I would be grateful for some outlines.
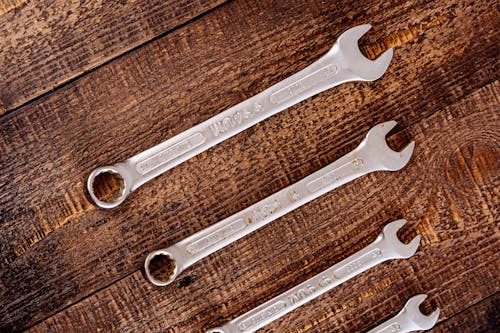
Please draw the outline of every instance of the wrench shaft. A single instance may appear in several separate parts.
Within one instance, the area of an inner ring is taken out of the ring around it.
[[[248,99],[185,131],[163,142],[120,163],[95,169],[90,175],[87,184],[90,196],[98,206],[105,208],[115,207],[125,200],[127,195],[148,181],[198,154],[291,106],[319,93],[348,81],[370,81],[378,79],[386,70],[392,57],[392,49],[387,51],[374,61],[365,58],[359,49],[357,43],[360,37],[370,29],[370,25],[361,25],[348,30],[341,35],[331,49],[322,57],[304,69]],[[110,173],[118,175],[124,184],[120,195],[108,202],[100,200],[94,192],[93,184],[95,179],[100,173]]]
[[[418,246],[419,238],[410,245],[405,245],[399,242],[396,235],[397,229],[404,224],[404,220],[398,220],[387,225],[383,232],[369,245],[319,274],[307,280],[236,318],[219,328],[209,330],[206,332],[239,333],[246,333],[253,332],[261,328],[315,298],[325,293],[346,281],[367,270],[383,262],[391,259],[406,258],[414,254]],[[408,251],[401,252],[397,249],[407,247]]]
[[[166,251],[175,255],[180,272],[194,263],[243,237],[293,210],[342,185],[371,171],[370,164],[365,162],[363,147],[358,148],[322,169],[283,189],[247,208],[207,228],[200,231],[170,247]]]
[[[306,68],[250,98],[187,130],[158,145],[130,158],[124,162],[132,179],[129,190],[133,191],[146,182],[185,161],[273,115],[322,91],[329,89],[346,81],[347,76],[339,74],[339,66],[335,64],[335,55],[327,54]]]
[[[399,170],[408,162],[413,150],[413,143],[400,152],[395,152],[388,147],[385,140],[385,135],[395,126],[395,122],[391,121],[377,125],[371,129],[357,148],[324,168],[285,188],[247,208],[215,224],[192,235],[168,248],[154,251],[147,256],[145,263],[146,276],[155,285],[164,286],[172,282],[178,274],[194,263],[291,211],[344,184],[373,171],[392,170]],[[155,279],[151,274],[149,267],[151,260],[158,255],[164,255],[173,260],[175,268],[166,280]]]
[[[269,323],[279,318],[315,298],[338,286],[349,279],[390,258],[384,255],[383,251],[377,243],[373,243],[361,251],[351,256],[321,273],[292,288],[286,292],[278,296],[250,311],[239,318],[236,319],[229,325],[235,328],[234,332],[252,332],[263,327]]]

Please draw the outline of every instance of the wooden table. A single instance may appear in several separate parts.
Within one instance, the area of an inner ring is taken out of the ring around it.
[[[421,233],[421,248],[411,259],[383,263],[265,327],[264,332],[363,332],[395,314],[415,294],[428,293],[424,311],[439,307],[442,314],[433,332],[498,332],[500,307],[499,188],[499,15],[496,1],[406,0],[390,2],[356,1],[226,1],[220,0],[53,1],[2,0],[0,4],[0,330],[40,332],[197,332],[224,323],[329,267],[372,241],[387,222],[404,217],[409,222],[400,235],[406,241]],[[315,96],[251,128],[170,171],[138,189],[118,208],[107,210],[94,206],[85,189],[86,176],[96,167],[123,160],[190,127],[259,92],[304,67],[324,54],[344,30],[362,23],[372,23],[373,29],[359,42],[364,54],[373,59],[389,47],[395,48],[392,64],[380,81],[348,83]],[[168,246],[258,201],[317,170],[354,148],[372,125],[393,119],[400,124],[388,139],[395,150],[415,139],[416,148],[410,164],[400,172],[371,174],[319,198],[192,266],[167,288],[153,287],[140,273],[146,254],[153,250]]]

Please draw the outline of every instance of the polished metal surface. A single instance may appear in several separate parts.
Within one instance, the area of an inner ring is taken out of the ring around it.
[[[324,271],[240,316],[220,327],[207,330],[206,333],[246,333],[253,332],[299,307],[304,304],[363,272],[387,260],[409,258],[416,252],[420,241],[420,236],[415,237],[409,244],[402,243],[397,236],[397,231],[407,222],[404,220],[397,220],[386,225],[382,233],[371,244],[359,251]]]
[[[441,310],[437,309],[427,316],[422,313],[419,307],[428,296],[424,294],[419,294],[409,299],[401,311],[397,315],[369,331],[368,333],[404,333],[430,329],[436,324]]]
[[[149,254],[145,261],[145,273],[149,281],[158,286],[164,286],[169,284],[184,270],[196,262],[293,210],[338,187],[366,174],[376,171],[395,171],[404,167],[410,159],[414,148],[414,141],[400,152],[393,151],[387,144],[385,137],[396,124],[396,121],[389,121],[372,127],[359,146],[349,153],[316,172],[243,210],[211,226],[198,232],[167,248],[154,251]],[[157,256],[163,256],[168,257],[173,267],[170,276],[163,280],[153,277],[150,268],[151,261]]]
[[[197,125],[163,142],[122,162],[113,165],[100,167],[94,170],[89,176],[87,186],[90,196],[97,206],[104,208],[113,208],[122,203],[129,194],[148,181],[192,157],[237,134],[265,119],[286,109],[291,106],[323,91],[349,81],[370,81],[375,80],[382,76],[388,67],[392,57],[393,52],[390,48],[377,59],[372,61],[364,57],[358,46],[358,40],[372,27],[367,24],[354,27],[344,32],[326,54],[306,68],[256,95]],[[117,197],[108,201],[101,201],[94,192],[94,182],[97,176],[103,173],[119,175],[123,183],[120,193]]]

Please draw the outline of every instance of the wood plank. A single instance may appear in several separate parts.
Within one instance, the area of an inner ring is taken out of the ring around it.
[[[401,124],[399,138],[409,137],[408,128],[493,81],[498,71],[497,47],[499,39],[494,4],[484,2],[472,7],[466,2],[405,1],[374,6],[368,1],[360,2],[354,11],[350,2],[323,3],[270,1],[261,3],[232,2],[181,28],[0,119],[1,147],[0,201],[2,226],[0,233],[0,299],[5,306],[0,309],[0,328],[23,329],[137,271],[149,251],[175,242],[242,209],[325,165],[356,146],[368,128],[381,121],[396,119]],[[160,142],[246,98],[304,67],[327,50],[342,31],[351,26],[366,22],[368,17],[375,28],[361,42],[367,53],[374,55],[389,46],[396,46],[395,59],[383,79],[374,83],[347,84],[302,103],[216,147],[167,173],[134,193],[122,207],[111,211],[98,209],[90,203],[83,185],[88,174],[95,167],[120,160]],[[323,231],[332,219],[361,221],[360,228],[339,236],[334,245],[344,244],[347,238],[363,230],[376,233],[381,225],[413,203],[400,198],[401,191],[419,180],[422,170],[414,168],[412,178],[383,196],[378,193],[388,184],[399,185],[401,174],[367,177],[350,185],[319,202],[322,208],[300,210],[283,235],[304,241],[296,232],[315,220]],[[172,287],[187,290],[188,281],[200,279],[217,266],[210,283],[223,286],[219,280],[237,259],[251,281],[270,281],[272,260],[264,274],[259,272],[263,251],[252,246],[257,243],[268,244],[267,251],[273,249],[278,239],[269,229],[253,240],[230,248],[236,255],[209,258],[184,276],[185,281]],[[253,297],[255,305],[297,281],[296,274]],[[331,264],[361,239],[359,234],[329,259]],[[129,283],[154,293],[136,272]],[[244,308],[235,300],[225,317],[232,316]],[[289,269],[299,269],[303,261],[288,259],[274,264],[291,261]],[[218,310],[223,299],[212,291],[213,304]],[[129,318],[142,309],[126,309],[122,316]],[[480,110],[493,106],[485,105],[495,94],[489,93],[482,102]],[[323,249],[317,244],[310,252],[320,254]],[[194,312],[204,305],[188,303]],[[363,198],[363,203],[353,204],[353,198]],[[254,295],[239,288],[237,294]],[[480,131],[493,126],[489,120]],[[106,325],[123,325],[120,320]],[[169,291],[156,290],[164,297]]]
[[[0,114],[19,106],[92,69],[200,15],[224,2],[223,0],[213,0],[125,1],[14,1],[0,2]]]
[[[12,10],[15,10],[19,8],[28,1],[26,0],[3,0],[1,1],[0,2],[0,15],[4,15],[3,14]]]
[[[399,146],[410,137],[418,142],[412,163],[401,172],[371,176],[323,197],[252,234],[245,239],[207,258],[182,275],[180,281],[164,288],[156,288],[147,283],[138,271],[55,315],[33,328],[32,332],[99,331],[142,331],[197,332],[219,325],[316,274],[373,240],[386,222],[401,217],[408,218],[408,227],[404,228],[401,237],[406,240],[412,239],[417,232],[422,235],[421,247],[415,256],[407,260],[394,261],[378,266],[289,314],[284,319],[267,325],[261,332],[363,332],[390,317],[401,308],[408,298],[418,293],[426,293],[430,296],[425,311],[441,308],[441,322],[500,290],[500,281],[496,278],[500,261],[498,222],[498,190],[500,183],[497,171],[500,152],[498,148],[498,115],[495,110],[500,94],[499,82],[483,88],[460,103],[410,125],[392,137],[393,142]]]
[[[478,303],[470,307],[464,311],[441,323],[434,328],[431,332],[476,332],[480,333],[497,332],[500,325],[500,293],[497,293]]]

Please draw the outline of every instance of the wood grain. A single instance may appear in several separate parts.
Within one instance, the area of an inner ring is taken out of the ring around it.
[[[434,328],[432,332],[475,332],[479,333],[486,332],[497,332],[500,325],[500,293],[497,293],[474,305],[459,313],[453,317],[441,323]]]
[[[199,332],[222,323],[256,306],[332,265],[374,239],[386,222],[403,216],[409,220],[401,238],[409,240],[417,233],[422,235],[421,248],[414,257],[381,265],[344,284],[266,327],[262,332],[362,332],[383,321],[403,306],[407,299],[417,293],[429,293],[430,308],[440,307],[442,321],[498,291],[500,283],[496,277],[500,255],[498,251],[498,198],[493,197],[499,184],[499,176],[494,172],[498,167],[498,135],[494,101],[500,96],[500,85],[496,83],[482,89],[462,102],[409,126],[391,138],[397,146],[406,141],[407,135],[419,142],[412,163],[401,172],[369,176],[315,201],[256,232],[243,240],[207,258],[182,275],[179,282],[164,288],[154,288],[144,280],[139,271],[48,319],[34,328],[33,332],[91,331],[97,329],[128,332],[143,331]],[[461,142],[455,146],[448,142]]]
[[[428,292],[448,318],[499,290],[494,268],[498,265],[498,113],[498,25],[496,6],[492,3],[405,1],[375,5],[363,0],[353,10],[350,2],[267,1],[259,4],[236,1],[224,5],[198,19],[119,58],[0,119],[0,165],[0,219],[0,301],[0,329],[21,330],[39,323],[33,331],[193,331],[226,321],[333,264],[373,239],[388,220],[403,216],[411,221],[407,239],[417,230],[424,235],[423,248],[416,258],[379,267],[336,291],[333,303],[329,294],[288,317],[267,329],[286,331],[367,329],[374,320],[389,315],[415,292]],[[258,125],[174,169],[141,188],[116,210],[99,210],[91,204],[83,185],[92,168],[122,160],[214,115],[306,66],[330,48],[338,35],[348,27],[369,21],[374,27],[360,45],[370,57],[391,46],[396,47],[393,63],[384,77],[375,83],[349,83],[310,99]],[[399,148],[414,137],[418,144],[414,161],[400,173],[371,175],[356,181],[287,216],[196,265],[170,287],[157,289],[147,284],[138,271],[147,252],[171,244],[234,213],[317,170],[355,147],[372,125],[393,118],[401,124],[390,141]],[[371,317],[364,321],[357,315],[368,311]],[[453,270],[442,270],[449,262]],[[465,301],[461,298],[470,289]]]
[[[19,106],[92,69],[188,21],[221,4],[223,0],[128,1],[75,1],[1,1],[0,6],[0,107],[0,114]]]

